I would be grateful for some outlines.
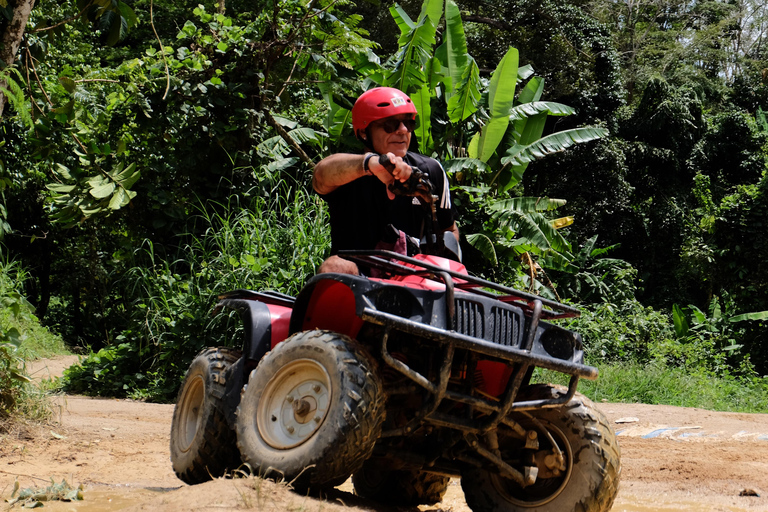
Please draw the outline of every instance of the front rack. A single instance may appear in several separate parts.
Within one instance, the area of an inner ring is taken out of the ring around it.
[[[580,316],[580,312],[577,308],[480,278],[438,266],[404,255],[390,251],[380,250],[363,251],[359,250],[345,250],[338,252],[339,256],[363,266],[393,275],[425,277],[430,279],[443,281],[447,275],[453,280],[452,286],[456,289],[476,294],[520,307],[530,315],[534,310],[536,301],[547,307],[541,310],[541,319],[555,319],[572,318]],[[451,287],[451,282],[445,285]],[[403,263],[411,265],[406,267]]]

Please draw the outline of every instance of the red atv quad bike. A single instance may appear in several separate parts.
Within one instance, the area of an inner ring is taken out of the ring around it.
[[[238,290],[222,295],[218,306],[239,311],[246,332],[241,350],[208,347],[194,359],[183,382],[173,416],[170,451],[174,472],[184,481],[194,485],[247,465],[255,475],[289,481],[296,489],[322,489],[342,484],[351,474],[356,494],[392,505],[434,504],[441,501],[451,477],[460,478],[467,504],[475,512],[536,510],[556,512],[609,510],[618,491],[621,468],[618,439],[605,417],[576,389],[580,378],[597,379],[597,369],[584,364],[581,336],[549,321],[579,316],[575,308],[469,275],[463,265],[450,257],[451,233],[443,239],[428,228],[421,249],[435,253],[409,256],[389,251],[350,251],[341,254],[375,277],[329,273],[313,276],[295,298],[280,293]],[[434,202],[430,185],[417,170],[401,192],[420,197],[428,217]],[[570,375],[568,388],[533,382],[536,367]]]

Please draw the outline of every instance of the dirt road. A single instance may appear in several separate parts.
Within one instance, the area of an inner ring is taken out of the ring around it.
[[[65,480],[72,486],[84,485],[84,500],[72,502],[48,502],[44,510],[65,511],[161,510],[166,511],[239,510],[332,512],[336,510],[386,512],[394,510],[355,498],[348,482],[324,502],[290,493],[284,486],[256,479],[219,480],[196,486],[185,486],[172,472],[168,453],[170,424],[173,406],[122,400],[110,400],[68,396],[60,398],[58,423],[50,427],[21,429],[12,436],[0,437],[0,498],[9,499],[16,479],[22,489],[45,487]],[[604,403],[599,405],[619,433],[623,468],[619,495],[613,509],[618,512],[685,511],[693,512],[716,511],[768,511],[768,414],[738,414],[660,406]],[[452,481],[445,499],[441,504],[411,509],[407,512],[470,512],[464,501],[458,481]],[[56,373],[63,362],[48,362],[49,371]]]

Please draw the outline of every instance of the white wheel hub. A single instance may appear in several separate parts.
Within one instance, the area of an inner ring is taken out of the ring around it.
[[[311,359],[300,359],[289,363],[282,367],[269,382],[262,394],[256,414],[256,426],[264,441],[272,447],[278,449],[290,449],[309,440],[322,424],[327,414],[331,398],[331,383],[329,375],[323,366]]]
[[[182,452],[187,452],[191,447],[197,433],[200,427],[201,413],[205,396],[205,384],[203,378],[198,375],[187,384],[187,388],[182,398],[181,409],[179,416],[179,447]]]

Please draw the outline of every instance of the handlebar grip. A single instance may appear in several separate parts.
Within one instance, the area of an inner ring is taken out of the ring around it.
[[[378,157],[379,163],[391,174],[392,174],[395,168],[395,163],[391,162],[388,156],[388,154],[384,153],[386,154],[380,154]]]
[[[396,180],[389,184],[388,189],[394,194],[398,196],[417,196],[426,198],[425,202],[430,204],[433,202],[432,191],[432,185],[426,174],[416,167],[412,167],[412,171],[409,179],[405,182],[401,182]],[[378,158],[381,165],[392,175],[396,165],[390,160],[387,154],[381,154]]]

